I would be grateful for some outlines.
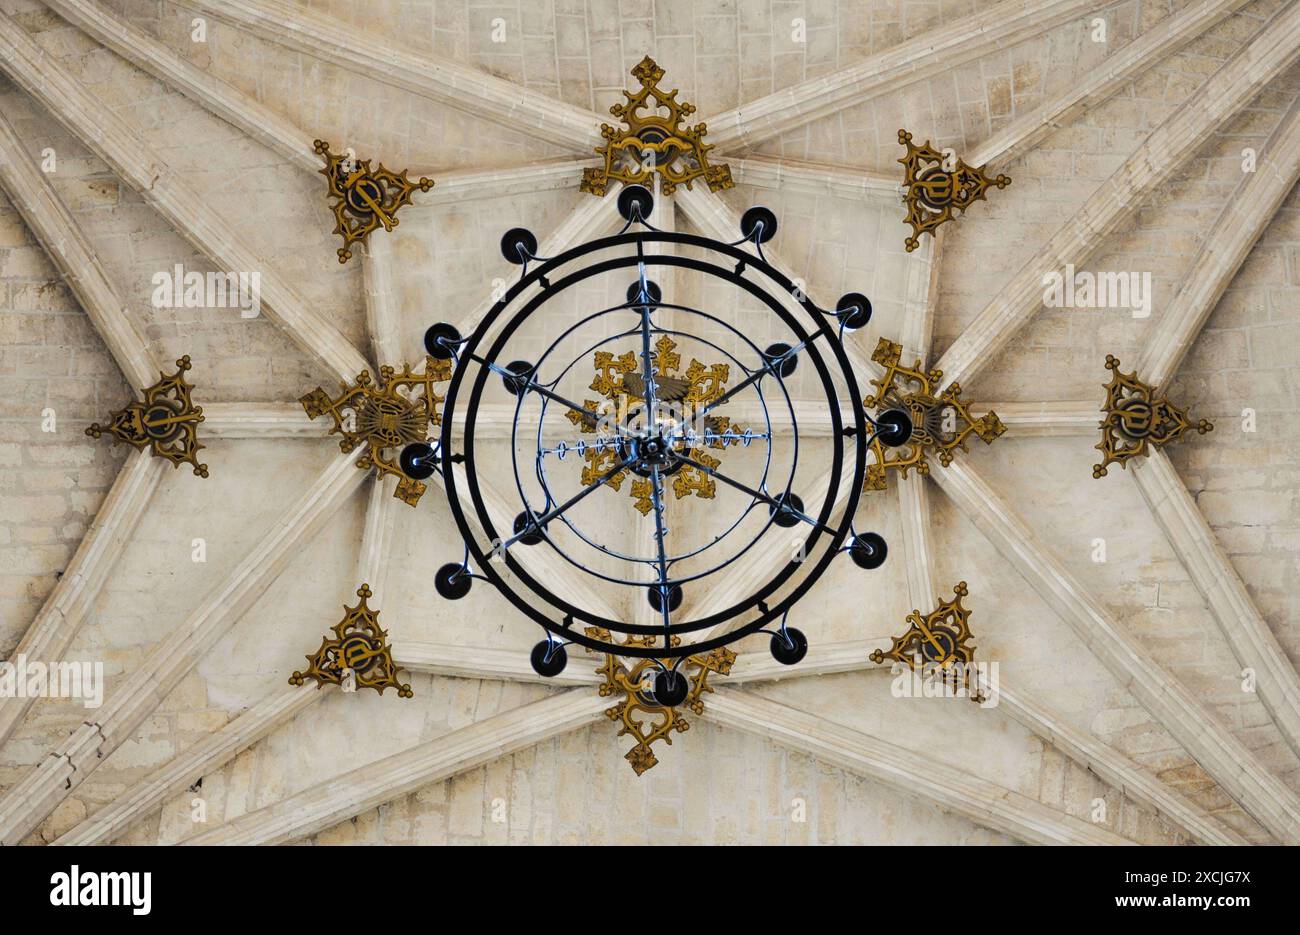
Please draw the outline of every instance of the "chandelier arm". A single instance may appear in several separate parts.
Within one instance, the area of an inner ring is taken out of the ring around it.
[[[771,433],[748,430],[741,434],[729,429],[725,432],[717,432],[709,430],[692,434],[685,423],[680,423],[679,427],[665,434],[667,440],[682,440],[692,443],[697,442],[707,444],[718,442],[743,445],[747,442],[772,440]],[[562,459],[569,453],[582,454],[585,450],[592,449],[602,450],[619,447],[621,443],[617,438],[599,436],[594,439],[557,440],[552,447],[542,447],[538,448],[538,460],[551,454]]]
[[[702,432],[697,431],[691,427],[691,422],[698,421],[699,415],[689,422],[683,422],[676,428],[665,434],[665,438],[672,441],[684,441],[689,444],[721,442],[724,446],[738,444],[746,447],[754,441],[771,441],[772,435],[768,432],[755,432],[747,429],[745,433],[738,433],[730,429],[724,432],[718,432],[706,429]]]
[[[571,447],[564,439],[548,450],[541,441],[545,423],[546,401],[541,405],[541,416],[538,421],[536,438],[537,454],[534,460],[534,472],[546,499],[544,508],[550,507],[555,501],[546,479],[544,460],[545,454],[554,454],[562,461],[568,451],[573,450],[581,456],[587,448],[605,449],[609,447],[620,447],[618,440],[599,437],[590,443],[582,439],[575,440]],[[555,346],[582,324],[610,311],[606,309],[585,318],[578,324],[566,330],[537,361],[536,370],[540,368]],[[521,393],[516,404],[515,428],[512,432],[512,446],[518,429],[519,415],[523,407],[524,397]],[[591,545],[604,551],[609,551],[602,546],[589,540],[566,520],[566,525]],[[527,501],[516,471],[516,486],[527,507]],[[556,386],[567,371],[567,367],[547,388]],[[629,335],[637,329],[630,329],[625,333]]]
[[[569,453],[581,454],[588,449],[603,450],[609,448],[617,448],[621,444],[619,440],[613,437],[600,436],[590,440],[578,438],[571,441],[564,439],[555,442],[552,447],[538,447],[538,454],[539,459],[547,455],[555,455],[561,459]]]
[[[811,342],[815,340],[825,332],[819,330],[780,356],[769,360],[765,360],[764,365],[750,374],[744,381],[740,382],[704,407],[697,414],[702,417],[723,404],[740,392],[756,382],[766,375],[778,373],[781,366],[808,347]]]
[[[658,465],[652,465],[652,508],[655,514],[657,556],[661,616],[663,621],[665,646],[670,648],[672,633],[671,628],[669,591],[667,573],[666,549],[665,545],[666,531],[663,523],[662,506],[662,481]]]
[[[643,242],[638,241],[637,245],[639,261],[638,266],[640,297],[644,302],[639,306],[641,323],[642,357],[643,365],[642,374],[645,390],[645,400],[648,416],[655,412],[657,405],[656,393],[657,389],[651,355],[651,337],[649,295],[645,269]]]
[[[747,378],[730,389],[717,399],[698,410],[697,415],[703,417],[717,407],[722,405],[741,391],[754,384],[764,376],[774,372],[769,364],[765,364],[760,368],[752,372]]]
[[[601,414],[555,393],[529,376],[521,385],[524,390],[532,390],[578,412],[587,414],[597,421],[601,419]],[[469,358],[496,374],[508,379],[519,380],[519,375],[508,370],[475,354],[469,354]]]
[[[638,271],[641,303],[640,307],[642,351],[642,376],[645,396],[647,431],[651,420],[657,428],[657,386],[651,352],[650,297],[647,282],[644,258],[644,243],[638,240]],[[665,647],[671,647],[672,636],[665,542],[665,531],[662,512],[662,481],[658,464],[651,464],[652,495],[652,509],[654,513],[661,617],[663,622]]]
[[[678,454],[677,459],[689,466],[693,467],[726,484],[793,516],[821,531],[832,535],[836,535],[836,530],[822,523],[765,493],[753,489],[739,481],[733,479],[714,468],[711,468],[684,455]]]
[[[543,531],[543,527],[552,520],[558,517],[582,500],[616,474],[628,467],[634,462],[635,458],[628,458],[585,487],[563,504],[538,517],[529,510],[532,522],[523,530],[502,543],[500,547],[503,552],[532,531]]]

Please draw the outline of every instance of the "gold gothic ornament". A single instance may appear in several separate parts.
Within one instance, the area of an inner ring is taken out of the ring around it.
[[[580,190],[604,197],[611,181],[645,185],[653,190],[655,174],[659,176],[661,193],[668,196],[682,183],[689,189],[695,179],[703,178],[711,192],[733,187],[729,166],[709,164],[707,154],[713,147],[702,142],[708,128],[705,123],[684,127],[681,120],[695,112],[694,104],[676,101],[677,89],[667,93],[658,88],[658,83],[665,73],[648,55],[630,73],[641,82],[641,90],[635,94],[622,91],[628,102],[610,106],[610,113],[627,125],[621,129],[602,123],[601,133],[606,143],[594,151],[604,157],[604,166],[584,169]]]
[[[905,167],[903,200],[907,208],[905,222],[913,228],[913,234],[904,241],[908,253],[918,248],[921,233],[933,233],[941,224],[954,219],[954,209],[963,213],[973,202],[984,199],[990,184],[1002,189],[1011,183],[1011,177],[1001,174],[991,180],[984,174],[984,166],[970,167],[949,150],[944,152],[934,149],[928,140],[923,146],[914,146],[912,134],[900,128],[898,135],[899,142],[907,147],[907,153],[899,162]]]
[[[332,153],[328,142],[317,139],[314,143],[315,152],[324,158],[326,165],[320,172],[327,177],[329,199],[333,201],[331,208],[336,220],[335,233],[342,236],[345,245],[338,249],[339,262],[344,263],[352,256],[351,247],[358,242],[364,243],[370,234],[381,226],[388,232],[400,223],[396,216],[399,209],[411,203],[411,197],[415,188],[425,193],[436,183],[424,176],[416,183],[409,181],[406,169],[398,173],[388,170],[381,162],[377,170],[371,170],[371,160],[358,160],[351,151],[341,154]]]
[[[1105,417],[1099,424],[1103,437],[1095,447],[1102,452],[1103,461],[1093,466],[1093,478],[1106,476],[1108,464],[1118,462],[1123,469],[1129,459],[1148,456],[1151,445],[1159,447],[1181,438],[1193,426],[1200,435],[1213,430],[1213,424],[1205,418],[1194,424],[1187,418],[1186,410],[1173,405],[1164,395],[1157,395],[1155,388],[1137,378],[1136,372],[1125,374],[1119,371],[1120,360],[1108,354],[1105,367],[1113,373],[1106,387],[1106,400],[1102,408]]]
[[[427,488],[422,481],[408,477],[386,451],[415,442],[424,442],[428,436],[428,426],[442,423],[438,405],[444,399],[434,390],[434,384],[450,380],[452,361],[426,357],[423,373],[414,373],[406,363],[400,372],[387,365],[381,367],[378,385],[372,384],[369,371],[361,371],[354,384],[341,383],[342,394],[334,399],[319,386],[299,399],[310,419],[328,413],[334,422],[328,434],[341,434],[340,448],[345,454],[361,446],[365,449],[356,463],[359,469],[375,469],[378,477],[391,473],[400,479],[394,496],[414,507]]]
[[[864,490],[882,490],[886,488],[887,471],[898,470],[904,477],[913,466],[922,476],[929,473],[929,455],[936,455],[943,466],[951,464],[956,450],[966,450],[966,439],[973,433],[988,445],[1006,430],[996,413],[991,411],[975,419],[961,399],[961,386],[955,382],[938,392],[943,371],[937,369],[925,370],[919,358],[911,368],[901,365],[902,347],[882,336],[871,358],[886,368],[882,377],[870,380],[877,392],[864,400],[864,406],[879,413],[892,408],[904,409],[911,419],[913,428],[910,439],[897,447],[887,449],[878,438],[873,437],[870,447],[875,463],[868,465],[864,481]]]
[[[603,396],[603,400],[583,400],[584,412],[569,409],[565,416],[585,434],[599,434],[592,443],[580,443],[572,449],[583,457],[582,486],[593,484],[624,459],[617,434],[600,433],[600,426],[589,412],[597,412],[620,425],[630,426],[647,416],[642,407],[645,389],[635,352],[629,351],[617,356],[607,350],[594,353],[595,376],[589,388]],[[679,373],[681,355],[676,350],[677,344],[665,335],[657,339],[652,357],[656,378],[656,398],[684,425],[695,421],[694,413],[724,395],[731,368],[725,362],[706,365],[693,358],[684,373]],[[721,460],[689,445],[703,444],[716,449],[746,443],[753,433],[731,425],[730,417],[707,415],[703,418],[703,431],[686,435],[686,456],[713,471],[721,465]],[[714,499],[717,482],[702,469],[679,461],[670,471],[673,492],[677,500],[692,495],[702,499]],[[634,506],[644,517],[653,508],[652,481],[645,477],[633,480],[628,488]],[[631,471],[626,468],[605,480],[605,485],[618,492]]]
[[[194,387],[183,376],[192,367],[189,356],[185,355],[176,361],[178,370],[170,376],[160,373],[159,382],[142,390],[144,401],[133,401],[123,409],[113,412],[108,426],[94,423],[84,431],[96,439],[107,431],[115,440],[130,444],[139,450],[150,449],[151,455],[171,461],[175,468],[185,462],[193,466],[193,474],[207,478],[208,466],[197,461],[197,452],[205,446],[197,441],[197,424],[205,420],[201,408],[194,405],[191,394]]]
[[[671,745],[671,733],[688,731],[689,723],[674,706],[660,705],[653,696],[653,676],[660,666],[654,659],[637,658],[630,669],[615,655],[606,653],[604,663],[594,671],[604,678],[598,689],[601,697],[623,695],[619,702],[605,711],[606,718],[623,722],[617,736],[631,735],[637,743],[625,755],[638,777],[658,763],[651,745],[661,740]],[[681,665],[690,687],[682,704],[698,715],[704,712],[703,695],[714,690],[708,684],[708,674],[729,675],[737,655],[726,647],[718,647],[705,654],[688,656]],[[652,646],[657,636],[628,636],[623,645]],[[611,640],[610,631],[591,626],[586,632],[595,639]],[[661,660],[666,665],[671,665],[673,660]],[[673,646],[681,641],[674,635]]]
[[[378,626],[379,611],[370,609],[367,602],[373,593],[366,583],[356,591],[360,601],[355,607],[344,607],[344,617],[333,629],[334,636],[325,638],[315,654],[307,657],[309,665],[306,671],[295,671],[289,679],[290,684],[300,686],[309,678],[317,682],[319,687],[328,684],[339,684],[349,691],[357,688],[372,688],[381,695],[389,687],[397,688],[399,697],[409,698],[414,696],[409,684],[399,682],[396,673],[403,670],[394,663],[386,632]]]
[[[985,699],[977,675],[972,671],[976,647],[970,644],[969,620],[971,612],[962,606],[962,598],[968,594],[967,582],[961,581],[954,587],[954,598],[949,601],[939,601],[938,607],[924,615],[916,608],[906,617],[910,627],[899,637],[891,637],[892,645],[889,651],[874,650],[869,659],[878,664],[890,663],[906,665],[913,672],[919,668],[939,673],[941,677],[949,675],[963,684],[972,699],[981,704]]]

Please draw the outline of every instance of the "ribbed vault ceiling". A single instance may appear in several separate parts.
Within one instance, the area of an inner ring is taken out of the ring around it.
[[[0,501],[4,503],[1,649],[36,659],[105,659],[109,685],[100,709],[61,700],[0,699],[0,841],[15,842],[563,841],[784,841],[1170,843],[1300,842],[1300,613],[1287,585],[1297,566],[1296,296],[1300,296],[1300,3],[1263,0],[840,3],[805,12],[788,4],[663,2],[522,4],[500,10],[447,2],[0,0],[0,279],[4,280]],[[757,639],[652,772],[633,777],[595,687],[595,658],[575,652],[558,683],[540,684],[526,660],[537,633],[485,587],[453,606],[434,596],[430,570],[460,557],[459,539],[437,489],[412,511],[353,465],[295,400],[381,364],[422,360],[420,334],[433,320],[472,321],[491,304],[502,230],[528,226],[551,252],[618,228],[613,202],[577,191],[606,113],[647,53],[698,110],[737,187],[680,191],[660,206],[662,225],[731,241],[744,208],[763,202],[782,217],[775,260],[825,306],[848,290],[871,295],[878,314],[851,342],[865,384],[878,337],[894,338],[1007,423],[1006,436],[864,499],[860,515],[894,544],[888,566],[868,581],[841,568],[799,606],[814,648],[801,666],[778,673]],[[964,579],[981,656],[1000,664],[1000,704],[898,702],[867,653]],[[184,354],[193,358],[208,480],[81,435]],[[1096,481],[1090,475],[1108,352],[1218,426]],[[285,684],[365,580],[416,693],[410,701]],[[437,182],[350,263],[338,264],[314,137]],[[897,192],[900,127],[1015,180],[909,255]],[[1081,270],[1150,270],[1156,294],[1151,313],[1043,307],[1042,275],[1070,264]],[[150,278],[173,268],[261,270],[263,310],[153,308]],[[202,825],[188,819],[196,794],[211,809]],[[793,801],[808,803],[810,822],[789,821]],[[44,409],[58,412],[58,432],[39,431]],[[510,820],[485,818],[500,798]]]

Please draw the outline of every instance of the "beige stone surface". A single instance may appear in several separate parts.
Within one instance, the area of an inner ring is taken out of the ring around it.
[[[1154,289],[1150,318],[1123,308],[1053,309],[1036,302],[964,385],[965,398],[1006,404],[1007,436],[957,456],[1032,532],[1033,548],[1020,555],[953,481],[866,495],[854,523],[887,536],[891,560],[874,575],[838,563],[795,612],[814,645],[807,671],[774,681],[735,678],[728,700],[657,751],[659,766],[636,778],[587,678],[597,658],[571,648],[568,688],[518,678],[503,659],[523,660],[538,630],[484,586],[453,606],[433,595],[429,572],[462,553],[444,495],[434,486],[414,511],[354,476],[322,425],[302,419],[297,397],[340,377],[327,361],[416,362],[430,321],[476,321],[515,271],[498,253],[502,230],[524,225],[553,248],[616,230],[614,212],[576,188],[591,136],[647,53],[714,128],[740,184],[716,197],[697,190],[661,207],[677,230],[716,233],[752,203],[767,204],[782,222],[771,252],[823,305],[852,290],[872,297],[874,321],[850,340],[862,384],[878,337],[901,339],[934,366],[1024,269],[1135,157],[1201,91],[1287,3],[1130,0],[1092,10],[1036,0],[1025,8],[1072,11],[1067,20],[989,49],[973,31],[991,0],[857,2],[548,0],[497,5],[455,0],[241,0],[219,15],[169,0],[108,0],[94,6],[135,30],[131,60],[60,17],[81,3],[0,0],[0,29],[19,29],[64,80],[24,91],[33,74],[0,60],[0,108],[33,166],[54,153],[48,184],[97,260],[126,325],[108,346],[57,264],[0,190],[0,656],[8,657],[35,620],[66,621],[60,582],[126,460],[126,449],[82,434],[138,391],[113,360],[118,348],[165,363],[191,354],[210,479],[167,468],[102,582],[91,574],[65,659],[103,661],[107,703],[93,715],[72,699],[37,699],[0,749],[0,839],[17,842],[245,840],[309,843],[910,843],[1296,841],[1300,821],[1293,693],[1242,691],[1242,666],[1255,657],[1276,675],[1300,665],[1300,471],[1296,355],[1300,348],[1300,191],[1240,228],[1215,226],[1242,186],[1245,149],[1263,172],[1283,172],[1267,145],[1300,95],[1300,65],[1279,65],[1223,113],[1185,122],[1177,165],[1149,165],[1153,189],[1112,206],[1124,222],[1089,247],[1079,270],[1150,272]],[[1217,426],[1170,447],[1160,482],[1090,475],[1107,352],[1131,366],[1174,338],[1191,346],[1166,383],[1171,398]],[[997,661],[1016,708],[897,697],[865,652],[964,579],[980,658]],[[398,228],[340,266],[321,178],[294,147],[313,137],[446,182],[402,212]],[[1014,181],[909,255],[896,190],[899,127],[963,155],[990,151]],[[398,652],[410,645],[412,700],[288,687],[365,577]],[[243,255],[287,288],[308,316],[242,318],[237,308],[155,308],[150,279],[175,265],[205,273]],[[1079,111],[1069,97],[1123,49],[1180,13],[1204,6],[1207,26],[1124,65],[1126,77]],[[313,54],[253,16],[276,10],[329,34],[343,23],[366,41]],[[931,73],[924,57],[889,58],[943,28],[979,51]],[[712,292],[694,295],[755,336],[769,326],[755,310]],[[1221,254],[1245,255],[1224,286],[1176,297],[1189,278],[1212,282]],[[815,117],[818,84],[862,92]],[[1151,515],[1166,496],[1185,510],[1173,525]],[[1120,633],[1109,640],[1080,627],[1087,612]],[[401,51],[386,64],[348,56],[386,47]],[[1254,628],[1249,651],[1229,640],[1242,620]],[[149,154],[128,172],[103,154]],[[603,302],[618,290],[600,283],[580,299]],[[1141,662],[1116,662],[1118,644],[1140,653]],[[1044,582],[1061,572],[1071,587],[1054,593]],[[187,79],[160,81],[159,61]],[[760,655],[766,636],[738,647]]]

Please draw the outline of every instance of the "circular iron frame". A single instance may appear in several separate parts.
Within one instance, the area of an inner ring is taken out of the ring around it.
[[[805,547],[808,558],[788,561],[753,592],[731,606],[695,620],[645,625],[609,619],[570,602],[539,582],[504,548],[500,557],[528,593],[553,608],[545,612],[505,581],[480,544],[467,516],[455,470],[443,471],[449,505],[468,552],[484,575],[510,603],[560,641],[573,642],[601,652],[641,658],[679,659],[732,643],[784,617],[823,575],[850,533],[865,474],[869,423],[853,369],[829,320],[835,315],[815,305],[794,282],[759,256],[698,235],[647,229],[592,240],[545,260],[521,276],[493,306],[456,353],[457,362],[445,399],[440,444],[442,464],[459,463],[464,467],[465,486],[484,537],[492,544],[501,542],[478,483],[473,426],[494,361],[521,324],[570,286],[602,273],[644,266],[685,268],[723,279],[751,294],[775,313],[799,342],[815,370],[831,407],[832,435],[831,480]],[[578,622],[626,635],[665,635],[684,635],[724,624],[752,612],[759,616],[725,633],[685,645],[641,646],[616,643],[588,636]],[[734,264],[730,269],[695,258],[673,254],[646,255],[646,244],[669,244],[694,247],[727,257]],[[636,244],[637,254],[606,259],[550,281],[547,275],[592,253]],[[762,274],[812,319],[813,328],[804,327],[777,297],[742,275],[747,268]],[[833,376],[816,344],[817,338],[825,338],[838,375],[847,388],[854,424],[846,429]],[[467,360],[479,363],[464,416],[464,446],[459,451],[454,434],[458,419],[453,416],[467,380]],[[842,484],[847,437],[853,439],[853,471],[841,520],[834,526],[828,525]],[[797,572],[809,565],[810,551],[824,534],[830,538],[826,548],[792,590],[771,606],[766,601]],[[485,355],[476,353],[495,324],[522,293],[536,284],[541,289],[505,321]],[[793,465],[785,493],[789,495],[794,476]]]

